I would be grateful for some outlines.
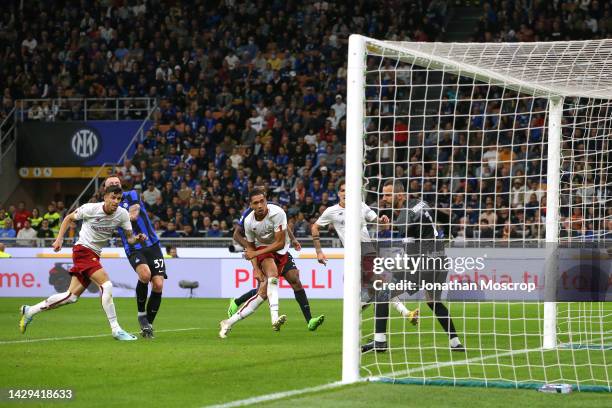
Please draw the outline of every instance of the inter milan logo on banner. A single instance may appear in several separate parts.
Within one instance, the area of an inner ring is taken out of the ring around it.
[[[84,159],[93,157],[97,153],[99,145],[99,140],[98,136],[94,131],[85,128],[77,131],[73,134],[71,142],[72,151],[79,157]]]

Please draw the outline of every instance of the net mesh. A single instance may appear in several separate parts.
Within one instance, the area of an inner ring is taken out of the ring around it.
[[[446,255],[493,253],[492,267],[463,273],[473,281],[502,279],[504,274],[515,280],[543,280],[537,273],[525,275],[538,266],[546,233],[547,202],[548,130],[551,101],[562,99],[559,197],[557,242],[592,244],[593,255],[608,274],[612,273],[605,241],[612,239],[612,162],[610,157],[612,133],[612,40],[521,44],[459,44],[383,42],[369,39],[366,46],[363,183],[365,202],[380,215],[388,215],[390,225],[379,220],[369,225],[370,235],[379,243],[401,239],[405,243],[406,218],[399,215],[402,209],[423,201],[435,225],[435,241],[444,242]],[[430,299],[422,292],[393,291],[364,299],[376,305],[362,312],[362,342],[375,338],[377,320],[376,303],[390,303],[386,331],[387,353],[362,353],[362,375],[423,382],[431,380],[476,381],[488,385],[498,382],[514,385],[557,382],[568,382],[583,390],[593,386],[612,391],[612,307],[606,302],[558,302],[557,307],[557,347],[551,350],[542,349],[544,306],[542,301],[520,300],[470,301]],[[438,302],[447,308],[466,352],[451,351],[449,336],[435,312]],[[416,326],[396,311],[397,298],[410,309],[420,308],[420,323]],[[418,237],[433,227],[423,217],[418,225],[409,225]],[[392,195],[385,195],[384,186],[390,179],[394,182]],[[400,274],[391,272],[388,281],[400,280]],[[446,280],[458,279],[451,271]]]

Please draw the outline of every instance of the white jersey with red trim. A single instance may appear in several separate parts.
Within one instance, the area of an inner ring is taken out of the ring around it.
[[[332,224],[340,239],[343,245],[345,244],[345,208],[338,204],[327,208],[316,221],[316,225],[323,227]],[[364,203],[362,203],[361,214],[362,212],[361,242],[370,242],[370,237],[367,228],[366,222],[373,222],[378,218],[375,212],[368,206]]]
[[[284,231],[285,239],[285,246],[280,250],[276,251],[277,254],[284,255],[288,250],[290,243],[289,236],[287,230],[287,218],[283,209],[277,205],[267,204],[267,212],[262,220],[256,220],[254,211],[247,215],[244,221],[244,228],[247,241],[254,243],[256,247],[272,245],[275,241],[275,233],[279,231]]]
[[[84,204],[76,210],[75,214],[76,220],[84,220],[76,244],[84,246],[99,254],[118,227],[131,231],[132,229],[128,211],[119,206],[116,211],[111,214],[107,214],[103,208],[104,202],[92,203]]]

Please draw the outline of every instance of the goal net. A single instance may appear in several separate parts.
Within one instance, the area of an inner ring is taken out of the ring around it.
[[[346,242],[343,359],[343,380],[349,382],[365,378],[404,383],[466,385],[530,388],[547,383],[568,383],[576,390],[612,391],[612,296],[608,286],[612,279],[612,78],[612,40],[538,43],[420,43],[379,41],[353,34],[349,42],[347,144],[347,237],[358,237],[363,220],[360,204],[364,201],[380,218],[367,224],[375,251],[362,247],[358,238]],[[401,305],[421,312],[417,326],[401,313]],[[419,258],[432,264],[382,262]]]

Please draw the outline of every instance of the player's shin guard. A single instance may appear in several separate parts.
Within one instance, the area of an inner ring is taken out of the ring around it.
[[[245,302],[243,306],[239,310],[238,312],[231,316],[228,320],[230,326],[254,313],[257,308],[264,302],[263,298],[257,294]]]
[[[118,323],[115,308],[113,301],[112,294],[112,281],[107,281],[100,286],[101,294],[101,300],[102,306],[105,312],[110,325],[111,329],[113,333],[121,329]]]
[[[158,292],[152,291],[149,300],[147,304],[147,319],[150,324],[153,324],[154,321],[159,309],[162,299],[162,292]]]
[[[267,291],[267,295],[269,303],[271,318],[272,323],[274,323],[278,320],[279,314],[278,315],[279,307],[278,282],[278,277],[269,277],[268,280]]]
[[[139,316],[145,314],[145,311],[148,293],[148,284],[138,280],[136,288],[136,294],[137,308]]]
[[[449,314],[447,307],[443,303],[434,301],[435,302],[427,302],[428,305],[433,312],[436,316],[440,324],[448,334],[450,339],[458,337],[453,321]]]
[[[294,291],[294,296],[300,307],[307,324],[312,318],[309,303],[306,293],[304,289],[300,289],[302,290]]]
[[[68,291],[65,292],[59,293],[50,296],[46,299],[33,306],[29,307],[27,313],[27,317],[31,317],[43,311],[50,310],[67,304],[76,303],[79,297],[75,295]]]

